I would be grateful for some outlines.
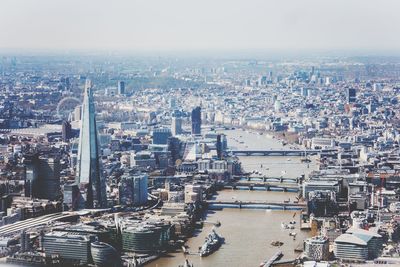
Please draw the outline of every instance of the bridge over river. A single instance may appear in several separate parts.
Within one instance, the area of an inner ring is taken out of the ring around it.
[[[239,181],[228,183],[223,186],[224,189],[239,189],[258,190],[262,190],[271,191],[275,189],[285,191],[298,192],[300,189],[300,185],[296,183],[292,182],[281,182],[261,181],[257,182],[253,181],[247,181],[239,180]]]
[[[266,201],[237,201],[231,200],[233,201],[225,200],[208,200],[204,202],[207,203],[209,209],[218,209],[228,208],[251,209],[266,209],[289,210],[303,210],[307,208],[307,204],[303,202],[294,202],[286,201],[282,202]]]
[[[299,156],[316,155],[322,153],[327,153],[337,151],[333,149],[327,150],[297,150],[291,149],[293,150],[230,150],[226,151],[234,155],[251,156]]]

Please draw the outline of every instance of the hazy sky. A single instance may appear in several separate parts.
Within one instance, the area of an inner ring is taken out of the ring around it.
[[[356,50],[400,51],[400,0],[176,0],[0,0],[0,48],[15,49],[37,49],[68,50],[73,49],[141,50],[275,50],[310,50],[314,49],[333,50],[349,49]]]

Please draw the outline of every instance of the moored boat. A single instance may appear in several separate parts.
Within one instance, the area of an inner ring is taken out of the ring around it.
[[[217,250],[221,245],[223,240],[223,238],[218,235],[215,231],[214,229],[213,229],[210,234],[206,237],[205,242],[200,248],[199,251],[200,256],[202,257],[207,256],[211,254]]]

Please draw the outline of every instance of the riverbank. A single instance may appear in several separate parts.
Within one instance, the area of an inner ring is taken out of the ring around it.
[[[213,222],[219,221],[222,225],[215,231],[225,239],[225,243],[213,254],[203,258],[198,255],[186,255],[182,252],[174,252],[163,256],[147,265],[151,267],[163,267],[168,266],[175,267],[184,263],[186,258],[197,267],[222,266],[238,267],[247,266],[259,266],[260,262],[271,257],[280,249],[284,254],[283,261],[292,260],[298,257],[300,252],[294,250],[302,245],[302,240],[310,236],[309,231],[300,231],[300,211],[261,209],[251,209],[225,208],[221,210],[206,210],[203,216],[203,220]],[[242,164],[243,169],[248,172],[256,169],[263,175],[271,177],[298,177],[316,168],[316,163],[305,164],[301,162],[301,157],[271,156],[267,157],[257,156],[238,156],[239,160]],[[281,149],[285,147],[276,137],[274,138],[267,133],[259,134],[254,130],[231,129],[219,131],[227,135],[229,148],[236,147],[240,149]],[[294,192],[247,190],[224,190],[216,192],[212,199],[216,200],[243,201],[266,201],[275,202],[294,201],[299,194]],[[204,239],[212,229],[213,224],[204,224],[202,229],[196,229],[193,236],[185,244],[189,250],[195,252],[204,243]],[[281,223],[288,223],[293,220],[297,222],[294,229],[289,230],[282,228]],[[284,243],[280,248],[275,247],[270,244],[278,240]],[[295,241],[289,234],[293,231],[297,233]]]
[[[272,210],[258,209],[234,209],[226,208],[222,210],[206,210],[202,219],[211,222],[219,222],[222,224],[215,231],[225,239],[225,243],[214,253],[206,257],[202,257],[192,254],[186,255],[181,252],[176,252],[161,256],[161,257],[145,266],[160,267],[169,266],[174,267],[184,263],[186,258],[197,267],[220,266],[242,267],[243,266],[257,266],[267,258],[270,258],[277,250],[281,250],[285,256],[281,260],[291,260],[298,257],[300,253],[294,250],[302,244],[303,238],[309,237],[309,232],[300,230],[300,211],[294,211]],[[238,191],[223,190],[217,192],[214,199],[237,199],[250,200],[254,199],[262,201],[284,201],[289,199],[295,199],[297,193],[248,191],[236,190]],[[212,223],[205,223],[202,229],[196,229],[193,237],[188,239],[185,244],[190,252],[195,252],[204,242],[205,238],[210,232],[213,227]],[[287,230],[281,227],[281,223],[287,223],[296,220],[295,229]],[[282,246],[278,248],[270,244],[277,240],[283,242]],[[295,241],[289,232],[296,232],[297,234]]]

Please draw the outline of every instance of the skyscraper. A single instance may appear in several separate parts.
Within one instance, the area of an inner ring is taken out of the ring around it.
[[[58,199],[60,195],[60,161],[58,157],[43,157],[39,156],[39,153],[28,153],[24,155],[25,171],[25,196],[35,198],[54,200]]]
[[[128,173],[121,176],[119,187],[119,192],[120,204],[127,206],[142,205],[147,202],[148,194],[148,178],[147,174],[135,174],[133,175]]]
[[[153,130],[153,144],[162,144],[166,145],[167,144],[167,140],[171,135],[171,130],[167,128],[157,128]]]
[[[62,138],[63,142],[68,142],[72,136],[72,131],[71,124],[67,121],[63,121],[62,126]]]
[[[347,88],[346,93],[346,97],[347,103],[352,103],[356,102],[356,89],[354,88]]]
[[[171,127],[172,135],[175,136],[181,134],[182,134],[182,118],[177,116],[173,116],[172,119]]]
[[[192,129],[192,133],[193,135],[197,135],[201,134],[201,107],[197,107],[193,109],[191,113]]]
[[[123,81],[118,81],[118,94],[120,95],[124,95],[125,93],[125,82]]]
[[[180,158],[180,154],[181,142],[177,137],[169,137],[168,140],[167,144],[168,146],[168,150],[171,154],[171,158],[174,165],[176,162],[176,160]]]
[[[80,128],[80,133],[77,170],[76,183],[78,184],[81,195],[79,203],[79,208],[102,208],[106,206],[106,199],[105,180],[101,172],[101,168],[99,158],[99,144],[97,132],[94,101],[93,103],[92,86],[91,81],[87,79],[84,91],[84,98],[82,106],[82,110]]]

